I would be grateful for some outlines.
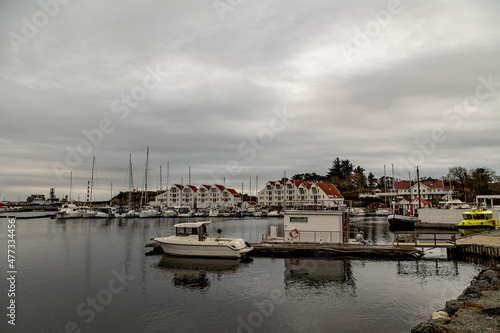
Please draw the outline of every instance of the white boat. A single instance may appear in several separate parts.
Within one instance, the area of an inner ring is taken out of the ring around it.
[[[177,217],[182,218],[191,218],[193,214],[193,213],[190,207],[188,206],[184,206],[182,207],[176,207],[175,209],[177,213]]]
[[[262,211],[258,210],[257,210],[253,212],[253,216],[256,217],[263,217],[264,215]]]
[[[151,207],[145,207],[139,211],[138,216],[141,218],[149,218],[161,216],[161,214],[156,210]]]
[[[350,210],[350,216],[353,217],[361,216],[364,217],[366,215],[365,208],[355,207]]]
[[[209,212],[208,216],[211,217],[218,217],[220,214],[218,210],[216,209],[211,209]]]
[[[83,213],[76,205],[72,204],[66,204],[61,207],[61,209],[56,214],[56,218],[58,219],[62,219],[77,218],[82,217],[82,213]]]
[[[277,211],[270,211],[267,216],[270,217],[280,217],[280,213]]]
[[[162,232],[162,237],[154,238],[160,245],[166,254],[180,256],[213,257],[238,258],[245,256],[249,252],[253,250],[253,247],[242,239],[238,238],[231,238],[209,237],[207,233],[207,226],[211,221],[201,221],[203,222],[180,223],[174,225],[176,235],[165,237]]]
[[[382,209],[377,209],[375,212],[375,213],[378,217],[387,216],[391,214],[391,211],[389,209],[381,208]]]
[[[169,209],[162,211],[162,216],[165,217],[176,217],[177,215],[175,211],[170,209]]]

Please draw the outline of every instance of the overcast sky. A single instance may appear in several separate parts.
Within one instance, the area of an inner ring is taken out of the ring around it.
[[[135,186],[143,188],[146,148],[150,147],[148,189],[158,189],[160,164],[163,170],[163,187],[167,182],[167,161],[169,165],[168,183],[188,183],[190,166],[192,185],[222,183],[225,176],[227,186],[248,191],[250,177],[259,177],[259,189],[269,180],[306,172],[326,173],[334,158],[347,159],[380,177],[394,165],[396,177],[414,177],[417,164],[422,176],[445,177],[450,166],[488,167],[500,174],[500,1],[271,1],[229,0],[213,1],[51,0],[33,1],[1,0],[0,5],[0,105],[0,199],[17,200],[35,192],[47,195],[52,186],[59,197],[69,193],[70,170],[73,176],[73,197],[84,198],[94,155],[96,164],[94,197],[109,199],[111,182],[115,191],[126,190],[128,161],[131,152]]]

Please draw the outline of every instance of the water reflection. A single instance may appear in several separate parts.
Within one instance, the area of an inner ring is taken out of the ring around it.
[[[173,286],[186,289],[197,290],[207,290],[210,286],[210,280],[206,274],[213,274],[218,277],[228,274],[234,274],[238,273],[253,261],[253,259],[247,258],[237,260],[231,259],[198,258],[182,257],[176,257],[163,255],[158,265],[159,268],[173,275],[172,282]]]
[[[355,295],[355,280],[353,277],[351,260],[334,260],[303,258],[284,258],[285,269],[284,276],[285,284],[285,288],[289,289],[293,287],[298,287],[301,289],[321,289],[334,287],[334,289],[345,294]]]
[[[444,277],[448,278],[453,277],[457,277],[459,274],[458,264],[456,261],[452,262],[441,259],[422,259],[424,260],[406,261],[397,261],[397,274],[407,276],[415,276],[420,278],[437,277]]]

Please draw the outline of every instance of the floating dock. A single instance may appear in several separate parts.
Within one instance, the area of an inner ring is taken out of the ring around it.
[[[382,257],[386,258],[391,257],[397,258],[406,257],[420,257],[422,252],[414,248],[398,248],[393,246],[375,245],[349,244],[328,244],[306,243],[270,243],[264,242],[251,244],[255,249],[249,253],[249,256],[270,257],[307,257],[322,258],[337,257],[341,256],[346,257]]]

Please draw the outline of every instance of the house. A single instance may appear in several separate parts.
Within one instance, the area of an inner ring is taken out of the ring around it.
[[[321,183],[311,183],[307,181],[289,180],[284,181],[268,181],[263,189],[258,192],[258,196],[259,204],[267,206],[296,207],[300,207],[306,205],[322,205],[326,207],[335,207],[343,204],[344,198],[333,184]]]
[[[420,181],[420,198],[427,200],[440,200],[442,197],[451,195],[453,191],[453,186],[445,185],[443,181]],[[418,191],[419,183],[417,182],[404,181],[400,182],[394,182],[394,192],[399,196],[410,197],[411,201],[412,200],[418,197]]]

